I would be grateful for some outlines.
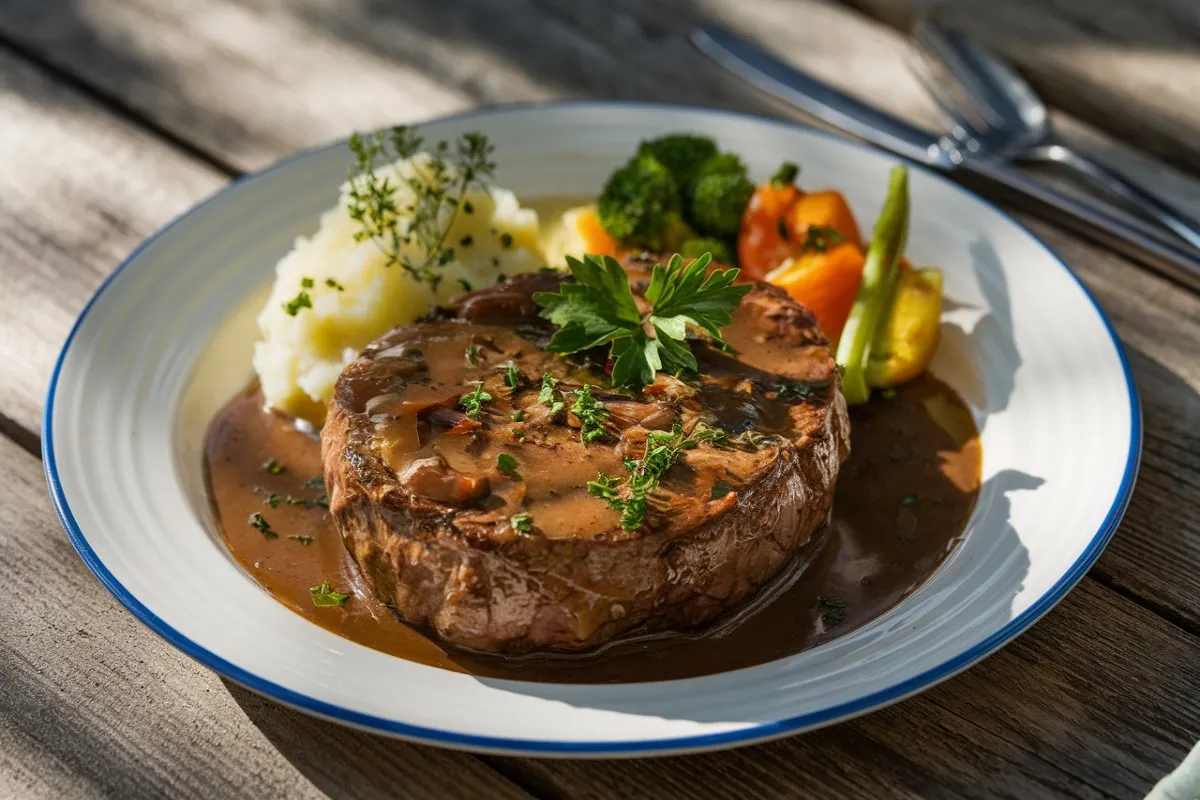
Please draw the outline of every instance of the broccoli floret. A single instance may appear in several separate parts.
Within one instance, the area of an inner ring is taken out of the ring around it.
[[[597,202],[597,208],[601,223],[608,234],[624,245],[638,245],[649,246],[665,233],[674,215],[682,211],[679,186],[668,169],[651,154],[638,154],[610,176]]]
[[[707,175],[726,174],[746,175],[746,168],[737,155],[732,153],[720,153],[706,160],[697,171],[695,177],[699,178]]]
[[[755,190],[755,186],[743,172],[739,173],[720,173],[703,175],[695,181],[691,188],[688,201],[688,217],[693,226],[701,233],[717,237],[735,237],[739,231],[744,210]]]
[[[705,237],[696,237],[683,242],[678,251],[683,258],[688,259],[698,258],[705,253],[710,253],[714,262],[729,265],[734,264],[732,251],[729,245],[720,239]]]
[[[684,185],[695,177],[703,164],[718,154],[716,143],[708,137],[685,134],[673,134],[640,143],[638,154],[651,154],[670,171],[680,186]]]

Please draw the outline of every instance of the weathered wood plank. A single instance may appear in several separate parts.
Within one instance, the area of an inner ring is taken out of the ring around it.
[[[939,4],[941,14],[1015,63],[1049,103],[1091,124],[1191,172],[1200,172],[1200,150],[1195,133],[1200,126],[1200,113],[1193,102],[1200,79],[1200,6],[1189,0],[1150,0],[1134,3],[1119,0],[903,0],[841,0],[906,31],[917,14]]]
[[[232,688],[154,635],[116,604],[75,555],[52,512],[37,459],[0,437],[0,581],[21,595],[0,616],[0,795],[34,799],[70,796],[175,797],[419,797],[435,800],[449,796],[526,797],[526,793],[472,756],[410,745],[357,732],[289,710],[237,688]]]

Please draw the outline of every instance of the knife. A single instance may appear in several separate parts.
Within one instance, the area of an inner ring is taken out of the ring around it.
[[[961,182],[981,182],[1015,199],[1035,202],[1037,213],[1174,280],[1200,292],[1200,252],[1114,206],[1079,198],[1039,181],[1003,159],[962,151],[951,138],[935,135],[854,98],[798,70],[730,32],[712,25],[693,30],[690,41],[704,54],[760,90],[824,122],[907,159],[932,167]]]

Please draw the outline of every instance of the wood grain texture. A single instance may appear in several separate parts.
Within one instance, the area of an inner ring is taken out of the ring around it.
[[[289,710],[222,681],[153,634],[117,605],[74,553],[51,510],[38,460],[0,437],[0,581],[22,597],[0,613],[0,796],[36,799],[70,797],[397,797],[526,797],[526,793],[472,756],[410,745],[360,733]]]
[[[1196,138],[1200,115],[1193,98],[1200,83],[1200,6],[1191,0],[1003,0],[842,0],[849,5],[884,20],[902,30],[908,30],[916,15],[938,4],[939,13],[1017,65],[1047,102],[1089,123],[1193,173],[1200,172],[1200,146]]]

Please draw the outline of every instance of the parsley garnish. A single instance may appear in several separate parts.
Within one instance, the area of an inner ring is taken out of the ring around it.
[[[325,487],[323,475],[317,475],[307,480],[304,484],[305,488],[324,490]]]
[[[625,467],[630,473],[626,481],[600,473],[595,480],[586,484],[589,493],[604,500],[611,508],[621,512],[621,527],[628,531],[636,530],[643,522],[649,497],[657,488],[663,476],[685,451],[696,448],[700,443],[723,441],[725,436],[722,430],[700,425],[689,435],[684,434],[680,425],[676,424],[671,431],[652,431],[647,435],[644,458],[625,460]]]
[[[810,383],[802,381],[784,381],[776,388],[779,396],[784,397],[788,395],[793,395],[802,399],[811,400],[817,396],[817,389]]]
[[[472,284],[464,278],[458,278],[457,280],[460,286],[464,292],[468,292],[472,291]]]
[[[710,499],[714,500],[723,498],[735,490],[733,486],[723,481],[718,481],[713,484],[710,494]]]
[[[344,286],[331,277],[325,279],[325,285],[330,288],[336,289],[338,291],[344,291]]]
[[[480,346],[475,343],[470,343],[465,350],[465,359],[469,365],[478,365],[480,362]]]
[[[277,508],[280,502],[280,499],[278,495],[274,493],[270,493],[264,501],[269,507],[273,508]]]
[[[846,611],[848,604],[846,600],[826,598],[822,596],[818,596],[816,602],[816,607],[819,612],[822,620],[826,625],[836,625],[842,622],[846,615]]]
[[[561,394],[557,389],[557,380],[552,377],[550,373],[545,373],[542,378],[542,382],[538,397],[539,402],[550,409],[550,416],[553,417],[560,413],[565,407]]]
[[[261,513],[256,511],[251,514],[247,520],[250,525],[262,533],[265,538],[270,539],[275,539],[279,537],[269,523]]]
[[[305,547],[309,546],[313,543],[314,539],[312,536],[302,535],[289,535],[289,539],[293,540]]]
[[[544,308],[539,314],[559,327],[546,349],[558,353],[572,353],[611,343],[613,384],[639,389],[652,382],[660,368],[672,373],[696,370],[697,362],[686,342],[688,324],[706,330],[717,347],[726,348],[719,329],[730,323],[732,313],[751,286],[732,284],[739,273],[737,269],[706,271],[712,257],[708,252],[685,266],[678,253],[664,265],[655,265],[645,296],[652,310],[643,316],[634,300],[627,275],[615,258],[586,255],[583,261],[566,258],[575,281],[562,283],[558,293],[538,292],[533,299]]]
[[[446,239],[467,193],[473,189],[484,189],[496,168],[491,158],[494,149],[485,136],[477,132],[463,134],[452,147],[444,141],[438,143],[421,170],[424,176],[404,179],[412,194],[411,205],[401,208],[397,199],[397,186],[388,178],[380,178],[375,173],[376,162],[410,158],[418,153],[424,142],[410,127],[400,126],[370,136],[352,135],[348,143],[355,160],[351,170],[348,198],[348,215],[360,227],[355,233],[355,241],[374,240],[388,259],[385,266],[398,265],[418,279],[436,286],[441,280],[438,269],[454,260],[454,250],[446,246]]]
[[[514,390],[518,389],[525,382],[526,378],[519,368],[514,364],[510,363],[505,367],[505,374],[504,379],[505,385]]]
[[[532,531],[533,527],[533,520],[531,514],[523,512],[510,516],[510,525],[519,532],[528,533]]]
[[[311,297],[306,290],[301,290],[293,299],[283,304],[284,311],[290,316],[296,316],[302,308],[312,308],[312,302]]]
[[[524,410],[518,409],[511,413],[511,420],[515,422],[520,422],[524,421],[525,417]]]
[[[286,466],[282,464],[276,459],[272,458],[263,464],[262,467],[266,472],[272,475],[281,475],[286,472]]]
[[[503,475],[513,480],[521,480],[521,476],[517,470],[517,461],[511,454],[505,453],[500,453],[497,457],[497,470]]]
[[[491,395],[483,389],[483,383],[480,381],[476,383],[473,391],[460,397],[459,404],[466,412],[467,416],[476,420],[480,419],[484,405],[493,399]]]
[[[846,237],[835,229],[827,226],[810,225],[807,229],[803,249],[819,252],[825,252],[829,247],[846,241]]]
[[[576,399],[570,410],[581,422],[580,438],[583,443],[590,443],[607,435],[604,423],[610,415],[602,403],[591,396],[591,384],[584,384],[581,388],[574,391]]]
[[[323,582],[321,585],[309,587],[310,594],[313,604],[318,607],[330,607],[343,605],[350,595],[332,590],[327,582]]]

